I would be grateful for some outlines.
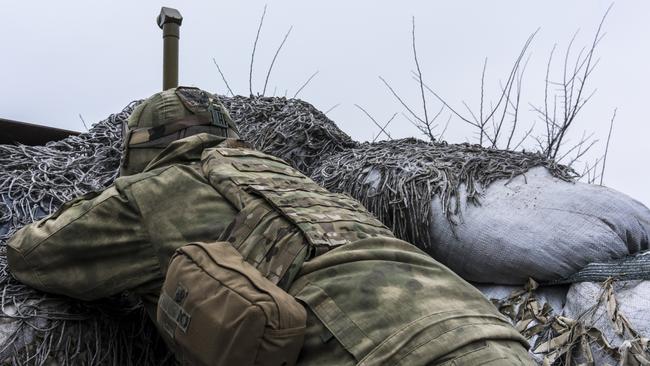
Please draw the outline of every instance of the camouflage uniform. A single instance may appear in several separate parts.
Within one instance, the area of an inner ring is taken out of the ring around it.
[[[203,133],[173,142],[149,164],[143,173],[118,178],[106,191],[90,194],[68,203],[51,216],[22,229],[8,242],[8,259],[11,272],[19,280],[41,290],[89,300],[115,295],[127,290],[141,296],[150,312],[154,311],[170,258],[178,248],[195,241],[227,241],[267,278],[300,300],[307,308],[307,332],[298,363],[306,365],[516,365],[531,364],[524,347],[526,342],[479,292],[452,272],[413,246],[397,239],[356,201],[345,195],[330,193],[279,159],[244,147],[240,141]]]

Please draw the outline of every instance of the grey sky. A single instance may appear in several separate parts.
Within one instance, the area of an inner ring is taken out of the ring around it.
[[[488,60],[486,76],[486,99],[496,101],[500,86],[528,35],[541,28],[530,49],[532,55],[524,77],[521,126],[529,126],[535,119],[527,103],[542,104],[546,63],[553,44],[558,44],[550,78],[559,80],[563,56],[572,35],[579,29],[574,52],[589,44],[601,17],[611,2],[596,0],[566,1],[380,1],[372,0],[312,2],[311,1],[270,1],[256,56],[253,80],[254,92],[261,92],[269,63],[287,28],[294,27],[272,73],[267,94],[292,95],[315,70],[320,72],[299,96],[324,111],[339,103],[328,115],[356,140],[371,140],[379,130],[354,106],[354,102],[363,106],[382,122],[403,109],[377,78],[383,75],[412,107],[421,108],[419,90],[409,75],[414,68],[411,45],[411,16],[415,15],[418,53],[425,81],[457,108],[462,110],[462,100],[475,107],[480,99],[480,78],[485,56]],[[154,21],[161,5],[177,7],[185,17],[181,32],[180,82],[225,94],[226,90],[211,59],[216,58],[235,93],[248,95],[248,70],[252,45],[264,1],[68,1],[64,2],[0,1],[3,17],[0,27],[0,117],[78,130],[84,129],[78,115],[93,123],[120,109],[130,101],[157,93],[161,84],[161,33]],[[574,141],[586,130],[600,140],[587,158],[590,162],[602,154],[612,112],[618,108],[604,183],[650,205],[647,162],[650,151],[647,109],[650,80],[648,57],[650,53],[650,2],[629,0],[616,3],[605,23],[606,35],[596,51],[601,59],[587,86],[598,91],[582,112],[570,138]],[[475,141],[475,130],[454,118],[444,138],[450,142]],[[400,115],[388,128],[393,137],[418,136],[418,131]],[[439,104],[428,94],[430,113],[438,112]],[[529,150],[536,146],[532,138],[525,144]],[[542,135],[540,122],[535,134]]]

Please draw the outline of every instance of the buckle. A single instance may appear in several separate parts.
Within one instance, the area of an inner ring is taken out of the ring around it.
[[[227,123],[224,118],[220,108],[219,106],[215,106],[211,101],[208,106],[208,111],[212,118],[212,123],[214,126],[227,129],[228,127]]]

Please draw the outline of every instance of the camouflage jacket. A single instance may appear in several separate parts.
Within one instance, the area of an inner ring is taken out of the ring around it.
[[[19,280],[41,290],[87,300],[110,296],[127,290],[142,297],[149,310],[155,307],[170,259],[177,248],[196,241],[228,241],[268,278],[303,302],[308,310],[307,337],[298,363],[314,365],[342,365],[427,364],[465,346],[488,339],[519,344],[516,358],[525,364],[525,341],[480,293],[449,270],[413,246],[397,239],[356,201],[347,196],[328,192],[279,159],[241,146],[238,142],[201,133],[173,143],[140,174],[119,178],[105,191],[88,194],[66,204],[53,214],[20,230],[7,244],[10,271]]]

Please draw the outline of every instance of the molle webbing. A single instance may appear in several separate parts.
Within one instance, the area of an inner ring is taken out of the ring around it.
[[[192,114],[186,117],[173,122],[158,126],[153,127],[136,129],[129,132],[126,137],[127,145],[133,148],[139,148],[158,147],[159,145],[166,146],[169,142],[167,137],[172,137],[172,141],[179,138],[185,137],[184,131],[190,129],[194,129],[193,133],[206,132],[214,134],[218,136],[228,137],[228,129],[230,128],[236,131],[236,127],[227,113],[224,107],[211,95],[197,88],[189,87],[177,87],[175,93],[183,104]]]
[[[393,237],[392,233],[382,224],[368,213],[363,206],[346,195],[330,193],[280,159],[254,150],[238,148],[217,148],[203,152],[203,172],[213,186],[240,211],[220,240],[231,242],[249,263],[256,267],[271,281],[283,287],[294,277],[305,259],[309,259],[342,245],[373,236]]]
[[[137,129],[130,132],[128,142],[129,147],[139,145],[157,140],[174,133],[194,126],[209,126],[213,121],[206,116],[198,115],[192,115],[172,123],[154,127]],[[227,136],[219,134],[222,136]]]

